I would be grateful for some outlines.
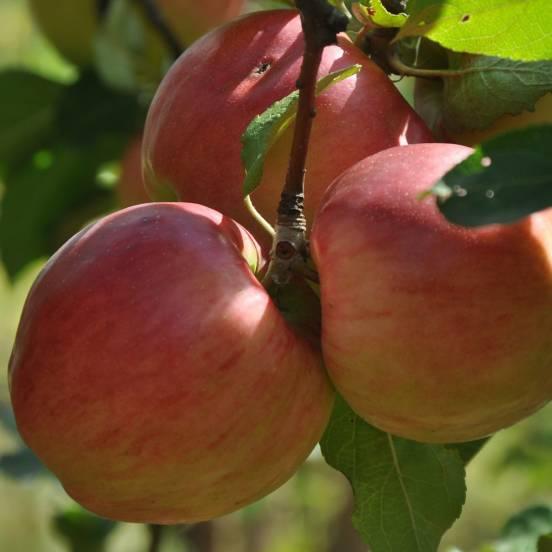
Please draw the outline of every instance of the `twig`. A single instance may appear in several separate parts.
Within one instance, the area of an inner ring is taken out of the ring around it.
[[[163,526],[155,524],[151,524],[148,526],[150,533],[150,541],[149,545],[148,552],[159,552],[160,550],[163,531]]]
[[[148,19],[165,41],[175,58],[179,56],[184,51],[185,47],[173,32],[167,23],[157,4],[156,0],[135,0],[142,8]]]
[[[250,194],[244,198],[244,202],[247,209],[252,216],[265,231],[274,239],[275,234],[275,230],[271,225],[261,214],[255,207],[252,202]]]
[[[275,283],[280,286],[288,283],[293,272],[302,272],[308,255],[308,246],[306,236],[306,220],[304,214],[304,187],[305,167],[312,124],[315,116],[315,87],[323,50],[327,46],[336,43],[338,33],[347,30],[348,18],[325,0],[296,0],[296,7],[300,10],[305,46],[305,50],[300,74],[297,84],[299,91],[299,100],[290,160],[285,184],[278,209],[278,216],[269,268],[264,280],[265,286]]]
[[[481,68],[469,68],[460,70],[442,69],[424,69],[411,66],[402,61],[397,53],[392,53],[387,57],[387,61],[397,74],[401,75],[432,79],[448,77],[460,77],[471,72],[480,72]]]
[[[98,18],[100,22],[104,19],[107,14],[112,0],[96,0],[96,10]]]

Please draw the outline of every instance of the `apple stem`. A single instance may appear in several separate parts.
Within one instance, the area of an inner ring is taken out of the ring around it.
[[[289,282],[293,273],[305,273],[305,267],[309,255],[306,234],[306,219],[304,213],[304,188],[305,168],[309,142],[315,112],[315,94],[318,72],[324,48],[337,42],[337,33],[347,30],[348,18],[325,0],[296,0],[296,7],[300,11],[305,45],[303,60],[297,86],[299,93],[299,99],[292,146],[286,179],[279,206],[270,263],[264,281],[266,287],[273,284],[284,285]]]
[[[249,194],[244,198],[244,202],[247,209],[252,216],[263,229],[273,238],[275,237],[275,231],[271,224],[267,221],[255,207]]]
[[[432,79],[447,77],[460,77],[471,72],[481,72],[481,68],[469,68],[460,70],[442,69],[424,69],[411,66],[402,61],[396,52],[392,52],[387,57],[387,63],[395,70],[393,71],[400,75],[409,76]]]
[[[185,48],[185,47],[173,32],[167,23],[157,4],[156,0],[138,0],[138,2],[144,11],[146,16],[152,25],[158,32],[164,40],[175,58],[178,58]]]

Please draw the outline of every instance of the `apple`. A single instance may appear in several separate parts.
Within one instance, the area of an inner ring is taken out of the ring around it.
[[[288,479],[309,454],[326,427],[334,394],[322,365],[319,349],[289,326],[253,273],[261,264],[259,247],[249,233],[232,220],[204,206],[182,203],[148,203],[113,213],[79,232],[50,259],[31,289],[24,308],[9,366],[9,385],[16,422],[23,439],[60,480],[71,497],[94,513],[117,520],[166,524],[206,520],[237,509],[269,493]]]
[[[142,174],[142,135],[140,134],[132,139],[129,143],[124,152],[120,164],[120,171],[119,178],[117,182],[116,191],[118,202],[121,207],[127,207],[153,201],[176,201],[175,193],[170,189],[165,188],[161,189],[152,189],[146,187]]]
[[[520,114],[514,115],[507,114],[500,117],[487,128],[479,130],[472,130],[459,133],[455,133],[447,132],[447,137],[453,142],[471,146],[490,139],[501,133],[512,130],[524,128],[531,125],[544,124],[552,124],[552,93],[547,93],[536,102],[534,111],[524,111]]]
[[[154,188],[171,185],[182,200],[203,203],[233,218],[251,231],[258,233],[258,225],[243,204],[242,184],[244,172],[241,162],[240,138],[250,121],[273,103],[295,89],[304,50],[300,19],[295,10],[273,10],[249,14],[212,31],[193,44],[170,69],[160,86],[149,110],[144,135],[144,167],[147,186]],[[348,167],[371,153],[393,146],[432,140],[427,127],[408,105],[385,74],[343,35],[337,45],[325,48],[319,76],[356,64],[363,65],[359,74],[329,88],[317,98],[317,117],[313,129],[307,166],[305,202],[307,220],[311,219],[323,193],[332,180]],[[290,129],[275,145],[268,156],[261,186],[252,199],[257,209],[270,221],[274,220],[287,169],[292,134]],[[261,242],[265,248],[270,246],[269,238],[262,235]]]
[[[142,136],[140,135],[131,140],[124,153],[120,165],[120,173],[116,189],[119,206],[126,207],[146,203],[151,201],[143,182],[142,173],[142,156],[141,152],[142,146]]]
[[[54,5],[51,0],[29,0],[32,14],[40,29],[62,55],[70,61],[78,65],[86,65],[93,60],[93,41],[99,25],[98,16],[98,0],[57,0]],[[158,0],[158,6],[168,25],[184,45],[188,45],[210,29],[238,15],[244,6],[245,0],[167,0]],[[149,43],[151,47],[157,49],[158,37],[154,36],[156,32],[150,27]]]
[[[375,426],[396,435],[423,442],[460,442],[480,438],[514,423],[541,407],[552,398],[552,209],[536,213],[516,223],[468,229],[447,222],[433,201],[420,201],[417,197],[473,151],[461,145],[432,143],[392,148],[367,158],[347,170],[328,189],[313,223],[311,246],[321,281],[322,345],[325,364],[337,389],[360,416]]]

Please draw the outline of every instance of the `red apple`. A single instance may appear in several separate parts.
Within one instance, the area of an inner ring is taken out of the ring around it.
[[[142,136],[137,136],[130,142],[125,151],[121,160],[120,169],[120,174],[116,190],[119,203],[122,207],[126,207],[151,201],[149,196],[146,190],[142,176],[142,156],[141,152],[142,146]]]
[[[267,109],[271,104],[295,90],[304,48],[299,16],[295,10],[276,10],[250,14],[213,31],[198,41],[181,56],[163,80],[149,111],[144,138],[145,179],[151,190],[169,183],[183,200],[203,203],[235,219],[251,231],[258,232],[258,226],[243,204],[242,183],[244,174],[240,157],[241,148],[240,137],[253,117]],[[333,86],[319,96],[307,167],[306,194],[306,214],[309,221],[326,187],[344,170],[367,155],[391,146],[431,140],[429,132],[421,120],[407,104],[384,73],[343,36],[339,38],[339,44],[325,49],[319,76],[356,64],[362,64],[362,71],[356,76]],[[274,220],[287,169],[291,139],[291,129],[275,146],[268,156],[261,188],[252,196],[256,207],[270,221]],[[266,237],[263,246],[271,245]]]
[[[311,451],[327,423],[333,395],[316,349],[290,328],[248,266],[259,266],[259,248],[250,235],[235,222],[204,206],[179,203],[152,203],[129,208],[108,216],[78,233],[52,257],[34,284],[25,305],[9,367],[10,389],[17,424],[22,437],[61,481],[68,493],[86,508],[102,516],[126,521],[165,523],[190,522],[208,519],[237,509],[269,493],[288,479]]]
[[[418,194],[439,180],[443,174],[470,154],[470,148],[452,144],[422,144],[383,151],[351,167],[333,183],[323,200],[312,230],[313,255],[320,271],[322,318],[322,345],[325,364],[338,390],[360,416],[379,428],[403,437],[426,442],[458,442],[480,438],[518,421],[544,405],[552,396],[552,210],[536,213],[514,224],[469,229],[450,224],[439,212],[434,202],[418,200]]]

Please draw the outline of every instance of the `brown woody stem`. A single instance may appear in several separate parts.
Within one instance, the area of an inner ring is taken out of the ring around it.
[[[296,0],[296,7],[300,10],[305,46],[305,50],[300,75],[296,85],[299,91],[299,100],[290,160],[286,180],[280,201],[270,264],[265,279],[265,285],[284,285],[289,282],[293,272],[303,273],[308,253],[308,245],[306,237],[306,219],[304,213],[304,188],[305,168],[309,142],[315,111],[315,92],[318,72],[324,47],[336,43],[338,33],[346,30],[348,18],[325,0]]]
[[[163,526],[155,524],[151,524],[148,526],[150,534],[150,540],[148,550],[148,552],[159,552],[160,550],[163,531]]]
[[[151,24],[161,36],[166,43],[174,57],[176,58],[184,51],[185,47],[171,29],[158,7],[156,0],[136,0],[143,10]]]

